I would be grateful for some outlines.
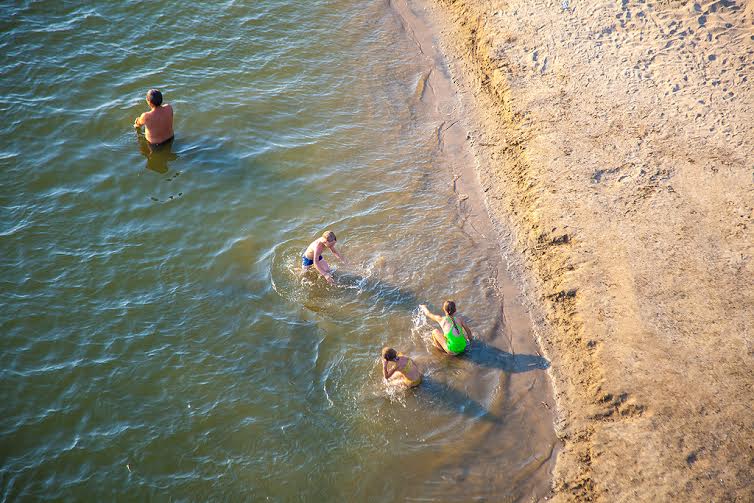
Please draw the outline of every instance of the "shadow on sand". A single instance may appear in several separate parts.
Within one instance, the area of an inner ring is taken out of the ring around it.
[[[540,356],[527,354],[512,354],[490,345],[483,341],[478,339],[473,339],[470,348],[460,357],[470,361],[480,366],[502,370],[508,373],[517,373],[526,372],[534,370],[543,370],[549,368],[550,362],[546,359]]]

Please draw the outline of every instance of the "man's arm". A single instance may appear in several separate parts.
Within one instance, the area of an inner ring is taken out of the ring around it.
[[[146,113],[142,113],[139,117],[137,117],[134,123],[134,128],[138,128],[144,125],[145,123],[145,117]]]

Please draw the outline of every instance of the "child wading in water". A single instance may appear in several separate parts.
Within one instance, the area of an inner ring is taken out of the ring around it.
[[[330,285],[334,284],[334,280],[329,265],[323,258],[321,254],[324,249],[328,248],[341,262],[346,263],[345,259],[335,250],[336,236],[332,231],[325,231],[322,236],[318,238],[309,245],[303,254],[302,259],[303,270],[308,271],[312,265],[326,280]]]
[[[456,304],[449,300],[444,302],[443,306],[443,310],[446,316],[444,317],[436,315],[430,312],[426,305],[420,305],[421,309],[427,317],[437,322],[442,330],[433,329],[432,340],[434,346],[451,355],[457,355],[465,351],[471,339],[471,331],[463,321],[454,317],[456,310]]]
[[[413,360],[409,357],[398,353],[393,348],[385,347],[382,351],[382,357],[383,375],[386,380],[390,380],[396,373],[400,378],[400,383],[408,387],[414,387],[419,385],[422,380],[422,375],[419,369]],[[388,368],[391,363],[393,364],[389,370]]]

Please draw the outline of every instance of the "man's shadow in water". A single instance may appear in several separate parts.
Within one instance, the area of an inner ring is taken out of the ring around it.
[[[501,423],[501,419],[488,411],[484,406],[459,390],[453,388],[447,383],[434,379],[432,376],[424,375],[421,383],[415,390],[418,401],[428,400],[433,404],[438,404],[449,411],[464,415],[468,417],[498,424]]]
[[[480,366],[502,370],[508,373],[520,373],[535,370],[544,370],[550,367],[550,362],[546,359],[540,356],[528,354],[512,354],[490,345],[479,339],[473,339],[468,350],[460,357],[471,361]]]
[[[146,159],[146,168],[161,174],[165,174],[169,172],[168,162],[174,161],[178,159],[178,155],[173,150],[174,138],[164,144],[157,146],[152,145],[146,140],[145,136],[137,131],[136,134],[140,152]]]

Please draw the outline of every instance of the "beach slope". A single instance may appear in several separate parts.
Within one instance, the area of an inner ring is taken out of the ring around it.
[[[435,0],[429,4],[441,28],[439,40],[462,96],[479,178],[492,219],[511,232],[500,241],[522,260],[522,270],[531,280],[533,302],[541,308],[547,324],[540,341],[551,361],[558,408],[557,432],[565,442],[556,465],[553,484],[556,499],[610,501],[752,501],[754,497],[754,185],[754,4],[729,0],[711,2],[645,1]]]

